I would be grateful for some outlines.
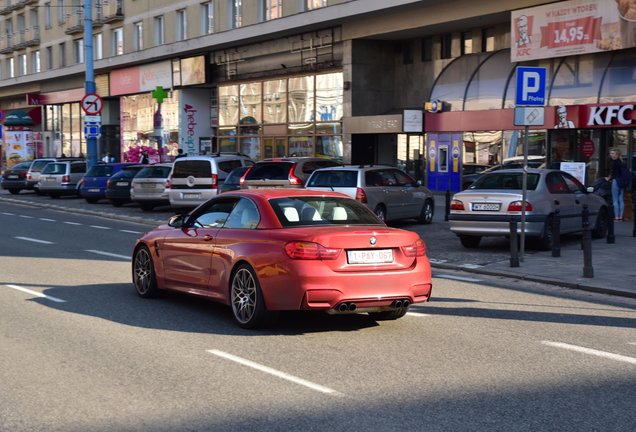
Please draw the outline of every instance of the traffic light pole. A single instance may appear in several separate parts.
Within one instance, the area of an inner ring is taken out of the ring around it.
[[[85,64],[86,68],[85,75],[85,94],[96,94],[96,87],[94,79],[93,50],[93,32],[92,9],[92,0],[84,0],[84,35],[85,57]],[[88,167],[90,168],[97,163],[97,138],[92,135],[86,136],[87,146]]]

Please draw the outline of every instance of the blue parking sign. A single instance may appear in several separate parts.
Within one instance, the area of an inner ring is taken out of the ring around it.
[[[517,67],[516,70],[517,77],[516,82],[516,99],[515,104],[518,106],[544,106],[546,101],[545,99],[546,85],[546,68],[540,67]]]

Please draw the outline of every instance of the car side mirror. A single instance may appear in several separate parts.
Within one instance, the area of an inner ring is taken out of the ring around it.
[[[423,184],[421,180],[417,180],[416,183],[417,186],[422,186]]]
[[[184,226],[185,216],[182,214],[176,214],[178,215],[174,215],[169,219],[168,224],[170,227],[177,228],[181,228]]]
[[[594,188],[593,187],[589,187],[585,190],[589,193],[593,193],[594,192]]]

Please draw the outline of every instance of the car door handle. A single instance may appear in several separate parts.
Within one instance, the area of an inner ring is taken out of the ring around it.
[[[204,234],[203,240],[205,241],[209,241],[213,240],[213,237],[207,234],[205,236]]]

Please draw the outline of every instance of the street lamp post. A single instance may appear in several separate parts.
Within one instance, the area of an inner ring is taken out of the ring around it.
[[[94,79],[93,50],[93,36],[92,7],[92,0],[84,0],[84,35],[85,57],[85,64],[86,68],[85,73],[85,94],[96,94],[96,87]],[[88,167],[91,167],[97,163],[97,137],[91,134],[86,137],[87,145]]]

